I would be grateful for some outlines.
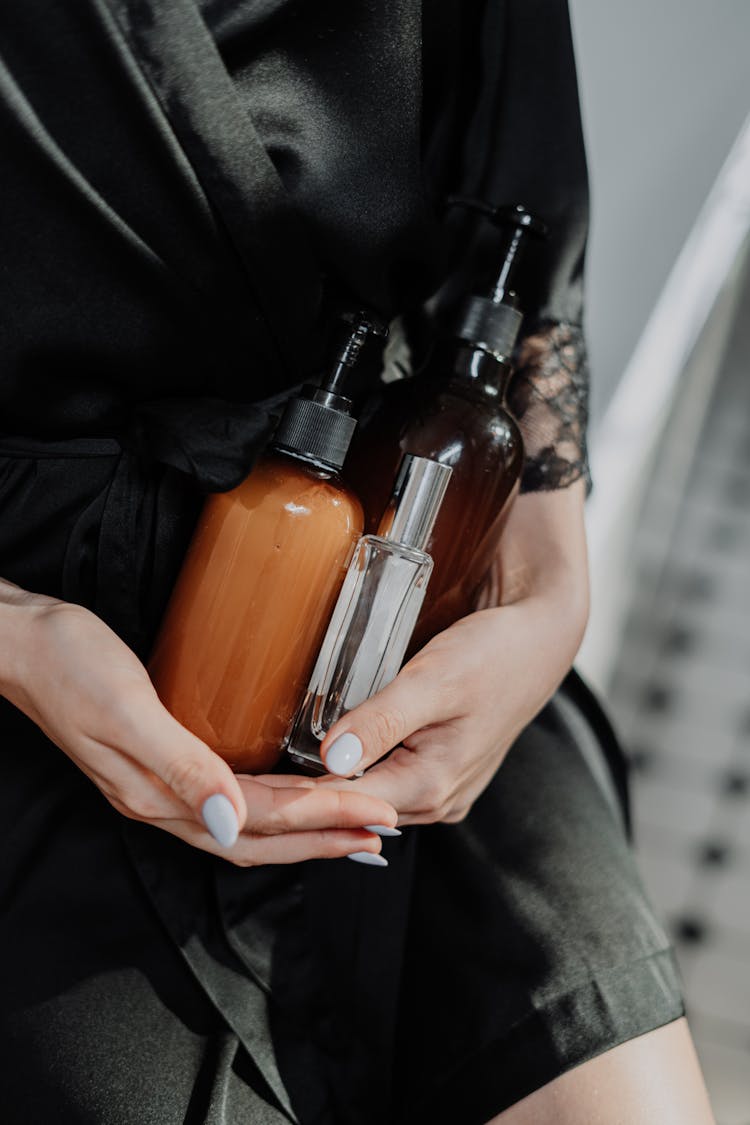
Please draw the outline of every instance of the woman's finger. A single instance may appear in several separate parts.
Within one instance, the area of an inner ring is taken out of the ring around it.
[[[264,810],[256,825],[245,828],[232,848],[222,847],[209,832],[195,821],[186,817],[187,808],[159,778],[115,751],[108,751],[106,776],[89,765],[80,766],[107,798],[116,810],[127,817],[157,826],[200,848],[244,866],[265,863],[289,863],[312,858],[337,858],[355,852],[380,853],[378,838],[364,828],[361,818],[373,815],[395,823],[396,811],[377,798],[358,793],[311,792],[309,788],[271,788],[246,777],[251,820],[256,807]],[[276,840],[268,847],[265,839],[276,836]]]
[[[139,765],[153,772],[182,803],[193,812],[195,819],[205,825],[218,844],[225,848],[233,846],[247,817],[247,809],[241,786],[229,766],[204,743],[175,720],[161,703],[150,683],[145,682],[137,698],[131,699],[130,713],[119,721],[125,735],[118,748]]]
[[[331,786],[321,786],[314,781],[294,778],[255,778],[241,776],[237,779],[243,791],[248,809],[247,831],[253,834],[268,835],[303,832],[313,830],[361,828],[367,824],[395,828],[398,815],[393,805],[377,797],[356,789],[347,791]],[[278,784],[279,780],[287,782],[283,787]],[[290,784],[299,781],[305,784]]]
[[[433,823],[440,820],[453,803],[454,780],[449,769],[445,768],[442,755],[433,755],[428,752],[416,752],[399,745],[387,759],[377,762],[363,777],[352,780],[343,780],[332,775],[320,779],[317,784],[323,789],[334,786],[341,791],[363,793],[397,807],[399,827],[417,824]]]
[[[349,777],[366,769],[418,730],[449,717],[445,695],[441,693],[441,684],[438,677],[414,671],[407,665],[393,681],[371,698],[348,713],[332,726],[321,745],[321,755],[328,771],[339,776]]]
[[[109,746],[95,744],[86,754],[77,756],[77,766],[89,777],[108,800],[121,812],[136,819],[147,821],[185,818],[187,807],[164,783],[158,776],[141,766],[137,762]]]
[[[230,850],[223,849],[206,830],[202,830],[192,819],[176,820],[170,819],[162,822],[156,820],[153,824],[179,837],[191,845],[223,858],[236,865],[246,867],[268,864],[288,864],[314,859],[333,859],[347,857],[351,854],[364,852],[378,856],[383,845],[380,837],[362,829],[335,829],[290,833],[268,836],[257,836],[244,832]]]

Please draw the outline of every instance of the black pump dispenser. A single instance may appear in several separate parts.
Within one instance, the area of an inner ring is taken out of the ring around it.
[[[506,362],[510,360],[522,321],[522,312],[518,309],[516,295],[510,287],[520,258],[520,251],[529,235],[543,237],[547,232],[545,225],[527,211],[523,205],[504,207],[491,205],[482,201],[458,196],[450,196],[447,201],[447,206],[461,206],[478,212],[499,227],[510,227],[511,234],[499,274],[491,292],[486,296],[471,296],[461,310],[456,336]]]
[[[343,318],[349,326],[345,341],[337,350],[329,372],[323,378],[319,386],[306,385],[298,396],[293,397],[287,404],[272,441],[272,448],[317,461],[337,470],[343,465],[357,422],[351,414],[352,402],[344,392],[348,375],[357,362],[365,342],[371,337],[386,337],[389,330],[364,311]]]

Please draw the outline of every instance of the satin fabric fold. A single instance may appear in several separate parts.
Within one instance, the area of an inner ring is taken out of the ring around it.
[[[0,457],[8,460],[5,489],[0,484],[0,502],[9,500],[23,479],[23,465],[56,462],[68,473],[77,465],[90,495],[71,525],[65,546],[58,594],[66,600],[88,606],[107,622],[144,660],[205,493],[228,490],[242,482],[270,437],[287,396],[285,392],[256,404],[229,403],[213,399],[151,401],[134,412],[127,428],[116,438],[85,438],[56,441],[0,434]],[[12,565],[5,577],[18,577]]]
[[[255,297],[263,311],[287,370],[295,371],[300,350],[307,348],[317,327],[321,298],[320,274],[308,242],[307,232],[299,219],[193,0],[108,0],[132,48],[133,55],[148,78],[168,121],[243,263]],[[294,280],[294,304],[289,301],[290,279]]]
[[[257,274],[250,278],[223,216],[205,191],[132,50],[108,9],[96,1],[71,8],[47,7],[45,0],[33,0],[18,13],[0,12],[3,65],[0,74],[0,118],[3,122],[7,166],[0,251],[5,269],[0,281],[5,308],[14,312],[0,321],[0,346],[5,364],[0,397],[5,432],[57,438],[116,435],[128,426],[133,407],[151,399],[212,397],[234,402],[254,402],[273,395],[313,374],[319,361],[319,336],[312,330],[292,369],[278,348],[300,338],[295,325],[315,317],[315,302],[301,304],[299,316],[292,292],[285,306],[291,321],[273,331],[256,298]],[[252,217],[252,193],[238,181],[225,195],[246,198],[246,222]],[[46,26],[49,35],[38,39],[37,27]]]
[[[26,131],[48,163],[50,174],[60,177],[74,192],[79,194],[99,217],[101,221],[122,237],[129,247],[149,265],[159,271],[167,271],[167,265],[159,256],[117,212],[80,172],[48,132],[21,90],[4,61],[0,55],[0,103],[6,108],[6,121],[9,127]]]
[[[213,883],[216,864],[209,856],[190,857],[194,860],[188,867],[184,861],[185,845],[152,828],[127,822],[123,827],[124,836],[136,870],[151,901],[173,941],[198,983],[242,1044],[258,1069],[266,1094],[292,1123],[298,1122],[278,1067],[270,1025],[265,987],[232,950],[220,930],[221,923],[213,905],[215,893]]]

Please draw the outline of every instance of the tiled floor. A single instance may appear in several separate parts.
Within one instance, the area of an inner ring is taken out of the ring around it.
[[[636,563],[638,594],[630,616],[611,691],[610,707],[635,764],[635,826],[642,871],[656,906],[677,942],[693,1029],[720,1125],[750,1125],[750,295],[747,291],[712,407],[701,437],[686,493],[678,495],[656,472],[644,513]],[[663,557],[664,512],[678,504],[678,516],[665,561]]]

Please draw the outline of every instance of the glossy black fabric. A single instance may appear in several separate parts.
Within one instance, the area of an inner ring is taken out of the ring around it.
[[[277,0],[84,0],[76,5],[27,0],[0,8],[0,131],[4,154],[0,246],[0,502],[0,574],[30,588],[89,605],[145,655],[205,490],[230,487],[252,467],[285,392],[315,370],[336,309],[362,303],[417,324],[423,301],[436,289],[450,306],[449,271],[480,268],[497,246],[458,215],[443,224],[437,203],[448,189],[525,199],[555,230],[521,280],[531,326],[579,320],[586,208],[585,171],[565,5],[516,0],[420,6],[411,0],[306,4]],[[525,735],[465,824],[410,832],[388,846],[391,868],[379,873],[344,862],[239,872],[147,827],[123,821],[66,758],[8,704],[0,709],[3,762],[0,820],[4,827],[0,939],[3,1057],[0,1091],[4,1120],[127,1125],[301,1121],[302,1125],[449,1120],[475,1125],[571,1065],[681,1013],[670,953],[639,889],[618,817],[594,781],[557,699]],[[607,730],[592,744],[620,762]]]
[[[464,824],[412,830],[386,845],[391,867],[381,873],[342,861],[239,872],[146,828],[120,836],[117,817],[82,776],[20,716],[3,712],[6,759],[0,813],[16,829],[4,842],[0,1031],[4,1054],[0,1091],[8,1125],[51,1119],[69,1125],[146,1125],[274,1123],[477,1125],[578,1062],[683,1014],[671,951],[643,896],[626,840],[613,787],[597,783],[565,710],[567,691],[528,729]]]

